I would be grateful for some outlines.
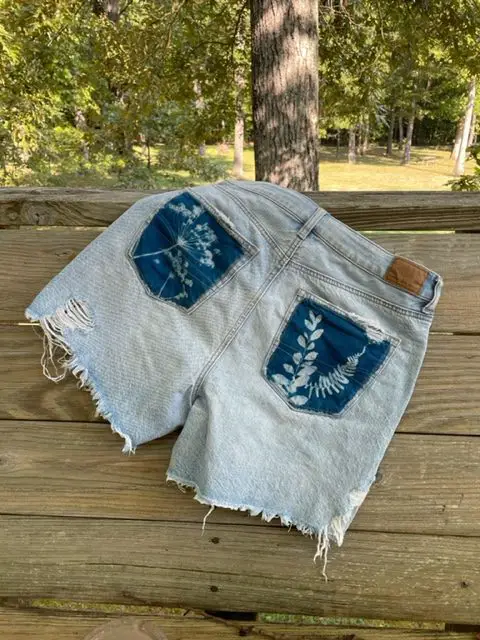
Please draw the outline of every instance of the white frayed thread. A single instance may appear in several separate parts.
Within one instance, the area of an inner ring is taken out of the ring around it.
[[[318,538],[317,549],[313,559],[313,561],[316,565],[316,558],[319,557],[324,559],[322,574],[327,582],[328,580],[326,571],[328,552],[330,546],[329,535],[329,527],[327,524],[318,534]]]
[[[312,561],[316,564],[317,557],[323,558],[322,574],[327,582],[329,580],[326,571],[331,538],[335,541],[338,546],[342,546],[346,530],[354,515],[367,495],[366,491],[353,490],[350,494],[350,508],[344,515],[334,517],[327,525],[317,532],[313,527],[295,522],[285,515],[267,512],[261,509],[246,505],[234,506],[230,504],[213,501],[202,496],[196,483],[179,479],[167,472],[166,477],[167,482],[172,480],[180,490],[185,493],[188,488],[194,488],[194,499],[203,504],[209,505],[210,509],[203,519],[202,536],[204,532],[206,520],[215,507],[244,511],[248,511],[252,516],[261,515],[262,519],[268,522],[275,517],[280,518],[281,523],[289,527],[288,532],[293,525],[303,534],[312,537],[315,533],[318,539],[316,551]]]
[[[330,539],[334,540],[338,546],[342,546],[347,528],[353,517],[367,495],[367,491],[354,490],[349,494],[350,502],[350,507],[346,513],[341,516],[336,516],[319,532],[318,537],[317,550],[313,559],[316,564],[316,558],[319,557],[324,559],[322,574],[327,582],[328,578],[326,573],[327,557],[330,546]]]
[[[58,382],[64,378],[69,367],[69,361],[72,355],[64,336],[65,329],[80,329],[86,331],[93,329],[93,324],[83,304],[74,299],[68,299],[64,306],[57,309],[52,315],[39,318],[38,322],[43,331],[43,351],[41,359],[42,370],[45,376],[54,382]],[[35,320],[27,310],[25,316],[31,320]],[[57,349],[62,350],[62,356],[57,356]],[[57,364],[63,369],[60,373]],[[50,372],[53,366],[54,373]]]
[[[130,437],[114,425],[112,415],[89,376],[87,369],[73,352],[65,339],[64,333],[65,329],[89,331],[93,329],[93,322],[84,303],[73,299],[68,299],[64,306],[60,307],[51,315],[37,318],[27,310],[24,315],[35,325],[39,325],[43,331],[43,352],[41,358],[42,369],[45,376],[53,382],[58,382],[64,378],[68,370],[78,379],[77,387],[85,389],[89,391],[95,404],[95,416],[101,416],[109,422],[113,432],[121,436],[125,442],[122,453],[136,453]],[[61,355],[57,354],[57,350],[61,350]]]
[[[202,536],[203,536],[205,528],[206,520],[207,518],[210,514],[215,508],[215,505],[212,504],[209,510],[205,516],[204,515],[202,530]]]
[[[376,343],[383,342],[387,337],[384,331],[379,327],[374,324],[369,320],[352,312],[348,314],[350,317],[361,325],[370,341]]]

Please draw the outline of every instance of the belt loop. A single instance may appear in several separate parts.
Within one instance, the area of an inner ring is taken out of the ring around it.
[[[297,234],[302,240],[306,238],[320,219],[329,212],[319,206],[314,212],[301,227],[297,232]]]
[[[422,311],[430,313],[434,311],[437,304],[439,300],[441,293],[443,289],[444,282],[442,277],[437,274],[436,282],[434,286],[434,291],[432,296],[429,302],[428,302],[423,306]]]

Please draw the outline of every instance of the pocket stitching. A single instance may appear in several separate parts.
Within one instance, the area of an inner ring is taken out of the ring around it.
[[[190,315],[209,298],[225,285],[260,252],[260,248],[246,238],[236,229],[227,225],[221,217],[226,214],[219,213],[216,207],[206,202],[189,188],[186,188],[177,192],[171,197],[154,210],[153,214],[141,223],[127,249],[127,261],[133,270],[137,278],[141,283],[146,294],[156,301],[170,306],[186,315]],[[207,211],[225,231],[237,240],[244,250],[243,254],[226,270],[221,278],[202,293],[197,299],[194,304],[187,308],[171,300],[153,294],[141,275],[134,261],[133,254],[142,235],[157,214],[160,208],[164,207],[170,200],[183,193],[188,193],[202,204]]]
[[[267,373],[268,364],[270,359],[280,342],[280,338],[297,305],[297,300],[303,301],[306,298],[310,298],[329,308],[345,317],[358,326],[362,326],[356,320],[352,319],[349,313],[345,310],[317,295],[299,286],[292,300],[289,304],[281,320],[262,365],[262,378],[283,402],[293,411],[313,415],[328,416],[332,418],[341,418],[353,407],[365,391],[369,389],[391,359],[397,348],[401,342],[401,339],[380,328],[381,333],[388,338],[390,342],[390,349],[383,361],[362,387],[339,412],[317,411],[293,406],[288,400],[270,380]]]
[[[399,304],[393,303],[373,294],[367,292],[345,283],[325,274],[315,269],[291,259],[290,264],[291,268],[328,283],[333,286],[337,286],[352,293],[370,301],[375,304],[386,307],[398,315],[402,316],[411,317],[427,324],[431,324],[434,314],[427,311],[423,312],[408,308],[403,307]]]

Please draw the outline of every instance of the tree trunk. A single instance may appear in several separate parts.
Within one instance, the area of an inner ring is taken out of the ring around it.
[[[252,95],[255,167],[256,180],[268,181],[298,190],[318,190],[318,51],[318,0],[297,0],[293,2],[279,2],[275,0],[251,0],[252,62]]]
[[[464,120],[464,116],[462,116],[457,125],[454,145],[451,153],[450,158],[457,160],[459,150],[463,134]]]
[[[336,139],[336,159],[338,159],[340,154],[340,129],[337,128]]]
[[[105,13],[109,20],[114,23],[118,23],[120,16],[120,0],[104,0],[103,4]]]
[[[82,139],[81,146],[83,158],[85,162],[89,162],[89,147],[88,142],[85,138],[85,133],[88,129],[85,116],[83,112],[80,108],[76,108],[74,117],[75,127],[82,132]]]
[[[464,174],[465,168],[465,159],[473,116],[476,91],[476,83],[474,77],[470,82],[468,96],[468,100],[465,112],[464,121],[464,125],[459,150],[454,169],[454,175],[458,176]]]
[[[388,131],[387,146],[386,152],[387,156],[392,156],[393,152],[393,138],[395,123],[395,111],[392,109],[390,113],[389,127]]]
[[[245,64],[237,64],[235,68],[234,77],[235,91],[235,114],[234,147],[233,172],[234,177],[239,178],[243,178],[244,146],[245,124],[245,114],[244,110],[246,79],[247,69]],[[245,52],[245,47],[247,24],[247,17],[243,14],[237,24],[237,30],[235,46],[241,52]]]
[[[470,129],[468,142],[467,146],[469,147],[475,144],[476,138],[476,122],[477,118],[475,113],[473,113],[472,118]]]
[[[356,162],[356,129],[353,125],[349,129],[348,152],[348,164],[352,164]]]
[[[416,106],[414,100],[412,103],[412,109],[409,117],[406,136],[405,146],[402,164],[409,164],[411,157],[411,150],[413,134],[415,118],[415,114]]]
[[[233,174],[236,178],[241,178],[243,175],[243,162],[244,140],[244,110],[243,106],[244,94],[244,80],[240,73],[237,77],[236,88],[236,115],[234,141],[234,151]]]
[[[399,151],[403,150],[404,142],[404,133],[403,120],[403,116],[399,114],[398,119],[398,147]]]
[[[361,153],[362,155],[366,155],[368,151],[369,143],[369,118],[367,117],[364,122],[363,125],[363,136],[361,148]]]
[[[195,106],[200,115],[204,109],[205,105],[200,82],[196,78],[193,82],[193,90],[196,96],[195,102]],[[198,150],[199,156],[204,157],[206,154],[206,145],[204,140],[201,140],[198,146]],[[201,117],[201,115],[198,116]]]

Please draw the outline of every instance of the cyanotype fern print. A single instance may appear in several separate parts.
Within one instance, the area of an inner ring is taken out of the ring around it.
[[[229,268],[243,255],[243,247],[216,219],[201,203],[189,193],[184,192],[168,201],[155,215],[144,230],[134,248],[131,255],[140,276],[153,295],[188,308],[195,304],[199,298],[221,279]]]
[[[266,370],[267,377],[278,391],[292,406],[313,412],[332,414],[340,413],[367,382],[385,359],[391,346],[390,341],[378,332],[373,332],[347,316],[306,297],[298,303],[288,319],[282,332],[277,346],[269,357]]]

